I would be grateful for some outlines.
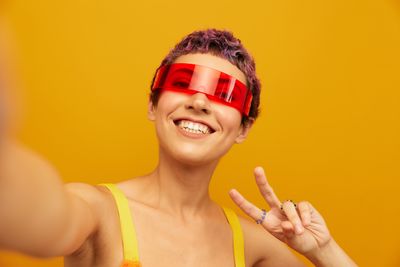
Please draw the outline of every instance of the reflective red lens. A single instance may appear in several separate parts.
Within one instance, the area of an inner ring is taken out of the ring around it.
[[[252,95],[249,89],[241,82],[232,76],[211,68],[194,64],[177,63],[175,64],[161,66],[157,71],[154,83],[153,84],[152,91],[160,89],[165,90],[171,90],[191,94],[201,92],[207,95],[211,99],[235,108],[245,115],[248,116],[251,104]]]

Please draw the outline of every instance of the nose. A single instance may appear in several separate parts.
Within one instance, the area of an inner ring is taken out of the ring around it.
[[[206,95],[203,93],[196,93],[192,95],[191,95],[188,100],[184,107],[187,109],[191,109],[194,111],[206,114],[210,114],[211,112],[211,107],[210,102]]]

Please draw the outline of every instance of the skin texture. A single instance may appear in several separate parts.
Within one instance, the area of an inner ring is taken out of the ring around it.
[[[149,102],[148,117],[154,124],[159,142],[159,163],[152,173],[122,182],[117,185],[127,196],[137,233],[140,259],[144,267],[169,266],[234,266],[231,229],[220,207],[209,197],[209,183],[219,161],[234,144],[244,142],[251,128],[241,124],[241,115],[236,109],[211,101],[202,93],[189,95],[172,92],[162,92],[156,107]],[[11,249],[38,256],[65,256],[65,266],[83,267],[90,266],[120,266],[123,259],[121,234],[118,215],[114,201],[108,190],[102,187],[78,183],[63,185],[57,174],[47,162],[21,147],[10,142],[0,148],[0,214],[2,218],[7,214],[7,220],[0,220],[0,247]],[[246,266],[305,266],[290,252],[285,243],[306,256],[318,266],[355,266],[343,251],[334,242],[321,216],[308,202],[299,203],[297,210],[292,203],[284,202],[281,210],[281,203],[268,183],[262,169],[256,168],[255,175],[257,184],[271,209],[261,226],[243,218],[239,218],[244,232]],[[200,64],[220,70],[241,80],[245,78],[243,73],[226,60],[207,54],[190,54],[178,58],[175,62]],[[214,128],[211,134],[195,134],[186,132],[176,124],[183,119],[206,124]],[[254,219],[259,219],[260,210],[233,189],[230,194],[235,203]],[[18,220],[22,216],[39,222],[27,226]],[[15,202],[12,215],[6,207]],[[296,225],[302,226],[300,231],[294,231]]]
[[[210,199],[208,192],[209,183],[213,172],[220,158],[236,143],[242,142],[247,136],[249,129],[242,126],[240,113],[231,107],[212,102],[202,93],[189,95],[163,91],[156,107],[149,103],[148,118],[154,122],[159,142],[159,164],[155,171],[151,174],[118,184],[129,199],[137,231],[140,255],[143,266],[159,266],[167,261],[174,266],[233,266],[232,233],[220,207]],[[293,266],[303,266],[288,250],[269,234],[243,219],[242,221],[246,240],[248,236],[257,236],[259,240],[245,243],[249,252],[246,256],[247,266],[256,266],[257,263],[271,259]],[[195,54],[179,57],[176,62],[183,63],[196,63],[219,69],[240,79],[245,79],[244,75],[234,66],[223,59],[210,55]],[[179,130],[174,121],[185,118],[186,120],[201,121],[211,126],[215,131],[211,134],[199,137],[188,135]],[[81,255],[88,255],[85,251],[67,258],[68,266],[78,266]],[[113,237],[119,236],[115,244],[121,243],[118,224],[114,224]],[[256,247],[275,247],[266,252]],[[115,211],[113,221],[119,221]],[[121,251],[114,257],[122,258]],[[110,227],[103,227],[109,231]],[[92,250],[89,245],[87,251]],[[260,234],[265,238],[259,238]]]

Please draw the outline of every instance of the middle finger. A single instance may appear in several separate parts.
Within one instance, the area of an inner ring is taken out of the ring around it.
[[[280,201],[276,195],[273,189],[268,182],[264,171],[262,167],[258,167],[254,169],[254,173],[259,190],[262,195],[270,207],[271,209],[275,207],[278,208],[282,205]]]

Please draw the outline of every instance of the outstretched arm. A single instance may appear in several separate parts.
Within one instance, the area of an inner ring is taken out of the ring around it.
[[[88,203],[73,192],[64,187],[60,178],[51,165],[34,153],[11,141],[3,138],[0,150],[0,248],[14,250],[33,255],[43,257],[67,255],[77,250],[95,228],[96,222]]]
[[[274,192],[267,180],[264,171],[261,167],[257,167],[254,172],[257,184],[262,195],[270,207],[269,211],[265,212],[248,201],[236,190],[231,190],[230,195],[234,202],[249,216],[260,223],[265,229],[278,239],[306,257],[317,267],[332,267],[336,266],[347,267],[355,267],[357,266],[340,247],[331,236],[329,231],[322,217],[314,207],[308,202],[303,201],[297,204],[297,205],[290,201],[281,202]],[[264,266],[261,262],[259,266]]]
[[[12,86],[10,82],[11,73],[6,68],[7,64],[5,59],[9,52],[5,45],[6,37],[2,22],[0,17],[0,249],[16,250],[36,256],[47,256],[66,255],[76,251],[86,239],[96,228],[96,218],[89,207],[88,201],[80,197],[79,191],[67,189],[63,184],[58,174],[50,164],[39,156],[18,144],[10,136],[10,120],[10,115],[6,113],[11,111],[11,101],[6,98]]]

